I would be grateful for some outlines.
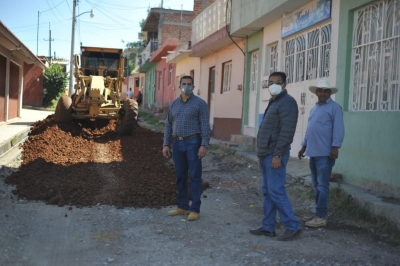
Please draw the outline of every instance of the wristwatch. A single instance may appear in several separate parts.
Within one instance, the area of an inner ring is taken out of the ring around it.
[[[201,145],[206,149],[208,149],[210,147],[207,145]]]
[[[280,159],[283,157],[279,155],[278,155],[273,157]]]

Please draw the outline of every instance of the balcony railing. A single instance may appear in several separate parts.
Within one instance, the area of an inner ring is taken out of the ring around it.
[[[150,58],[152,53],[158,49],[158,40],[156,39],[150,39],[146,47],[141,54],[141,63],[140,65],[144,64]]]
[[[192,22],[192,35],[191,40],[193,45],[208,37],[208,36],[226,26],[226,21],[230,22],[230,9],[226,13],[226,8],[227,0],[216,0],[215,2],[200,13]]]

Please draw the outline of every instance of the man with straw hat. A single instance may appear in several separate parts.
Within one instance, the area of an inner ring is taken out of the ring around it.
[[[302,143],[302,147],[298,153],[299,160],[306,155],[310,157],[309,166],[310,168],[316,203],[316,208],[315,217],[305,223],[307,227],[321,227],[327,225],[327,210],[329,199],[329,181],[335,161],[338,157],[339,151],[344,138],[344,129],[343,114],[341,106],[332,100],[330,96],[337,92],[338,88],[330,86],[328,80],[320,80],[317,85],[310,85],[308,89],[318,97],[318,101],[310,112],[305,138]]]

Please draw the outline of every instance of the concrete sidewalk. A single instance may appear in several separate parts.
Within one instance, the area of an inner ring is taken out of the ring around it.
[[[360,206],[366,208],[371,213],[378,216],[387,218],[390,221],[400,230],[400,203],[394,203],[385,201],[378,195],[371,194],[370,192],[363,188],[341,182],[340,186],[346,193],[350,195],[358,202]],[[305,185],[312,187],[311,174],[308,164],[310,162],[306,159],[299,160],[298,158],[290,157],[287,167],[287,175],[298,180]],[[236,154],[247,158],[256,162],[258,159],[254,152],[247,152],[237,151]],[[223,147],[229,147],[223,141],[219,141],[212,139],[210,144],[222,144]],[[340,184],[334,182],[330,182],[330,187],[336,187]]]
[[[17,156],[19,152],[18,150],[13,148],[26,139],[30,131],[30,127],[36,122],[44,119],[49,115],[53,114],[54,112],[23,108],[21,112],[21,117],[13,119],[7,122],[0,123],[0,168],[13,158],[13,156]],[[360,205],[366,208],[375,215],[385,217],[396,225],[400,230],[400,204],[397,204],[383,201],[379,196],[371,194],[371,193],[364,189],[344,183],[341,183],[341,187],[350,195],[358,201]],[[308,160],[299,160],[296,158],[290,158],[287,168],[287,174],[292,177],[299,180],[308,186],[312,186],[310,171],[308,165]],[[253,152],[241,152],[237,151],[237,154],[245,157],[253,161],[257,161],[257,155]],[[213,145],[223,145],[223,141],[211,139],[210,144]],[[331,186],[337,186],[337,183],[331,183]],[[3,156],[10,151],[9,156]]]
[[[23,108],[21,111],[21,116],[17,118],[12,119],[6,122],[0,122],[0,158],[4,155],[14,147],[16,146],[27,137],[30,131],[30,127],[36,122],[45,119],[49,115],[55,113],[51,111],[46,111],[33,109]]]

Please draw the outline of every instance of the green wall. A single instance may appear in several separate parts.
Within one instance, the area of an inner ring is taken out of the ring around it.
[[[262,17],[266,14],[285,3],[294,0],[232,0],[232,18],[238,18],[236,19],[232,19],[230,25],[230,29],[232,34],[238,30],[244,28],[258,19]]]
[[[151,62],[146,64],[151,64],[148,68],[146,72],[145,79],[145,97],[144,101],[145,107],[153,106],[155,101],[155,86],[156,76],[155,78],[156,72],[156,64]]]
[[[338,51],[345,51],[338,54],[336,84],[340,90],[336,95],[335,100],[344,108],[345,134],[345,139],[339,154],[339,158],[336,163],[334,170],[344,175],[346,182],[362,186],[367,188],[384,190],[389,188],[396,194],[391,194],[400,197],[400,111],[393,111],[353,112],[349,111],[349,90],[351,71],[351,62],[353,22],[353,14],[354,10],[373,2],[365,0],[342,1],[340,3]]]

